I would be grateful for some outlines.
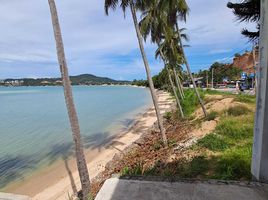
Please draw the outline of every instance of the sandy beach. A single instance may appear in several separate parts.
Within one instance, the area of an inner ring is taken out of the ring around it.
[[[8,192],[17,194],[21,194],[29,196],[34,200],[67,200],[69,195],[73,194],[73,191],[79,191],[80,187],[79,178],[74,157],[67,160],[63,158],[50,166],[35,173],[29,178],[19,183],[14,184],[5,189],[5,192]],[[151,128],[152,128],[156,120],[154,109],[153,106],[143,114],[138,116],[130,129],[119,134],[111,136],[110,138],[106,138],[104,143],[97,145],[93,148],[86,150],[86,158],[88,162],[88,168],[91,179],[97,176],[100,172],[104,171],[106,164],[111,161],[118,152],[123,151],[137,140]],[[158,95],[161,112],[162,114],[170,109],[173,103],[169,94],[158,90]]]

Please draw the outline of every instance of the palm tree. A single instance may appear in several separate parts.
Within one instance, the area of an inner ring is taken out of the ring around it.
[[[260,4],[261,4],[260,0],[243,0],[242,2],[238,3],[236,3],[228,2],[227,7],[233,10],[233,12],[236,16],[238,21],[243,22],[255,22],[257,27],[257,31],[249,31],[248,29],[244,28],[241,33],[252,41],[258,40],[260,32]]]
[[[180,94],[182,100],[183,98],[184,100],[185,96],[182,85],[180,78],[178,75],[177,70],[175,65],[173,68],[173,73],[175,78],[176,84]],[[179,68],[181,68],[180,65]]]
[[[66,105],[68,112],[69,119],[71,126],[72,132],[75,148],[76,161],[81,183],[82,188],[83,200],[88,199],[90,190],[90,182],[88,170],[86,161],[81,141],[80,129],[77,115],[74,103],[71,85],[70,79],[68,73],[68,69],[66,61],[63,42],[61,32],[57,11],[56,5],[54,0],[48,0],[49,5],[51,14],[52,22],[56,44],[57,53],[63,85],[65,99]]]
[[[140,50],[143,60],[146,72],[150,90],[154,105],[156,113],[158,124],[164,145],[167,146],[167,142],[166,133],[163,123],[163,119],[161,115],[155,90],[153,82],[151,75],[149,64],[145,53],[143,42],[143,40],[139,26],[136,13],[136,8],[137,4],[142,3],[142,0],[138,1],[139,2],[132,0],[105,0],[105,10],[107,15],[109,14],[109,10],[110,8],[115,9],[119,3],[124,12],[125,12],[128,7],[130,7],[131,12],[133,20],[140,49]]]
[[[164,62],[166,71],[167,71],[170,84],[172,88],[177,104],[178,107],[180,111],[181,117],[184,118],[184,115],[179,98],[178,99],[177,91],[173,82],[172,77],[170,71],[170,67],[171,69],[174,67],[174,63],[176,63],[176,60],[175,62],[173,61],[177,59],[175,58],[174,60],[174,55],[172,49],[171,51],[172,47],[170,45],[174,44],[169,41],[165,40],[158,44],[159,46],[159,47],[156,51],[156,58],[160,56],[161,58]],[[181,97],[182,99],[182,96]]]
[[[185,52],[183,46],[184,48],[182,41],[182,35],[178,25],[178,19],[180,19],[184,21],[186,21],[186,17],[189,11],[189,8],[185,0],[160,0],[159,8],[158,9],[162,10],[167,13],[168,17],[168,23],[169,25],[174,27],[178,35],[178,39],[181,49],[184,60],[185,65],[191,80],[193,84],[194,90],[198,99],[202,109],[205,116],[206,118],[207,114],[206,109],[198,91],[192,74]]]
[[[171,58],[170,57],[170,51],[167,56],[164,55],[164,51],[169,51],[170,45],[172,45],[173,40],[167,40],[165,36],[169,34],[173,34],[175,32],[171,31],[170,33],[170,29],[171,28],[167,27],[166,19],[166,15],[157,9],[156,9],[159,2],[158,0],[153,0],[148,3],[143,4],[141,9],[143,13],[142,14],[143,17],[139,24],[141,28],[141,32],[145,41],[146,41],[146,39],[149,34],[151,35],[151,39],[153,43],[157,43],[159,48],[156,52],[156,57],[160,56],[164,62],[165,63],[165,67],[168,74],[170,84],[172,87],[176,100],[178,106],[182,117],[184,117],[180,101],[177,95],[177,92],[174,85],[169,68],[173,69],[172,65],[169,65],[168,62]],[[180,89],[178,84],[177,85],[178,89],[181,97],[182,100],[184,98],[183,97]],[[161,44],[160,44],[163,39],[165,39],[163,43]],[[174,64],[177,62],[173,62]],[[178,83],[177,81],[175,82]]]

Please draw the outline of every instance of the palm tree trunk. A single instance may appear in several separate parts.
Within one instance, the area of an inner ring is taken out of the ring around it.
[[[133,3],[130,4],[132,16],[138,40],[141,53],[146,71],[147,77],[149,83],[149,87],[151,92],[151,94],[153,101],[156,113],[158,124],[163,141],[164,145],[167,146],[167,140],[165,130],[163,123],[163,119],[161,115],[156,94],[153,82],[151,75],[150,69],[147,58],[145,52],[143,44],[143,40],[138,23],[137,17],[136,14],[136,10],[133,4]]]
[[[80,129],[77,115],[74,103],[71,85],[70,79],[68,74],[68,70],[65,56],[64,47],[61,32],[57,11],[56,5],[54,0],[48,0],[50,8],[51,15],[54,32],[55,39],[58,59],[63,85],[65,100],[72,131],[73,138],[74,142],[77,166],[79,173],[81,183],[83,196],[83,200],[85,200],[89,197],[90,187],[90,181],[87,166],[81,141]]]
[[[173,72],[175,77],[176,84],[182,100],[183,98],[184,100],[184,95],[180,82],[175,68],[173,68]]]
[[[179,36],[179,40],[183,56],[184,56],[185,64],[190,77],[193,84],[194,90],[201,106],[204,114],[206,118],[207,115],[207,112],[203,102],[197,89],[194,79],[192,75],[188,61],[186,57],[182,42],[181,35],[177,22],[176,25],[177,32]]]
[[[178,97],[176,89],[172,79],[170,71],[168,67],[167,66],[165,67],[168,73],[169,80],[173,90],[173,92],[175,96],[178,108],[179,108],[181,115],[182,118],[184,118],[184,114],[181,106],[180,101]]]

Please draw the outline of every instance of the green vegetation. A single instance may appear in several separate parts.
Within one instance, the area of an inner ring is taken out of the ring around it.
[[[211,80],[212,78],[212,68],[214,71],[214,77],[213,75],[214,80],[214,84],[218,83],[222,83],[224,79],[233,80],[238,80],[242,71],[241,69],[234,67],[229,64],[228,64],[216,62],[212,64],[208,70],[201,70],[197,73],[194,75],[197,77],[203,77],[203,80],[202,80],[205,84],[207,75],[208,75],[208,79]]]
[[[237,18],[239,22],[255,22],[257,31],[249,31],[248,29],[244,28],[241,32],[243,35],[247,37],[251,40],[257,40],[259,37],[260,31],[259,33],[260,27],[259,23],[260,17],[260,1],[258,0],[246,0],[236,3],[228,2],[227,7],[231,9]]]
[[[197,141],[198,142],[184,152],[187,156],[178,158],[168,163],[159,160],[155,164],[148,168],[143,166],[142,162],[127,168],[122,171],[122,175],[151,175],[172,177],[191,178],[233,180],[251,180],[251,175],[250,170],[252,151],[253,130],[254,114],[248,107],[252,107],[249,102],[248,106],[244,105],[236,105],[220,113],[212,112],[208,114],[207,120],[219,117],[219,121],[213,133],[207,135],[203,138]],[[160,142],[156,142],[153,146],[153,151],[160,151],[164,147]],[[185,90],[186,98],[191,99],[193,90]],[[172,145],[170,141],[169,149],[176,145],[176,141],[172,141]],[[190,113],[197,108],[191,109],[186,107]],[[167,118],[172,117],[170,113],[166,114]],[[192,101],[194,105],[199,103]],[[203,92],[202,96],[207,92]],[[250,99],[254,99],[251,96]]]
[[[209,112],[206,117],[206,120],[211,121],[211,120],[215,120],[218,115],[218,113],[214,111],[210,112]]]
[[[147,80],[138,80],[134,79],[132,82],[132,85],[140,86],[145,87],[149,87],[149,84]]]
[[[62,79],[60,78],[39,78],[35,79],[31,78],[26,78],[22,79],[7,79],[3,81],[2,85],[10,86],[19,84],[21,86],[53,86],[62,85]],[[114,84],[130,84],[130,82],[128,81],[119,81],[104,77],[99,77],[89,74],[81,74],[83,75],[74,76],[70,76],[71,84],[74,85],[96,85],[109,84],[107,85]]]
[[[216,134],[210,134],[206,136],[198,141],[197,146],[206,148],[210,150],[211,151],[222,151],[229,147],[228,143],[224,140],[224,138]]]
[[[182,104],[183,111],[186,117],[190,117],[191,115],[198,107],[200,105],[197,97],[193,89],[186,89],[185,91],[184,89],[185,98],[183,99],[181,104]],[[199,90],[199,93],[202,99],[204,99],[205,94],[203,90]]]
[[[256,102],[256,97],[251,95],[240,94],[236,96],[235,99],[235,100],[240,102],[245,103],[255,104]]]
[[[228,115],[237,116],[244,115],[250,112],[250,110],[248,109],[249,108],[243,105],[236,105],[238,106],[230,107],[227,111]]]

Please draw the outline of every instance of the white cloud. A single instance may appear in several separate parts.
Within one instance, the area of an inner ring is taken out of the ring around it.
[[[123,77],[129,79],[142,77],[145,78],[145,74],[138,47],[136,36],[129,11],[124,19],[122,11],[111,12],[109,17],[105,16],[104,11],[104,1],[96,0],[56,0],[59,14],[67,58],[71,74],[88,73],[93,73],[104,76],[110,76],[113,78]],[[15,76],[28,76],[29,74],[37,76],[58,76],[56,52],[48,4],[46,0],[14,0],[10,1],[4,0],[0,0],[1,4],[0,11],[1,26],[0,39],[0,78]],[[227,0],[189,0],[189,4],[191,12],[186,25],[181,23],[181,27],[186,27],[190,36],[190,42],[191,48],[187,49],[190,62],[196,64],[193,55],[228,53],[227,50],[243,47],[246,40],[240,35],[240,30],[243,26],[234,21],[235,18],[230,10],[226,6]],[[158,61],[154,61],[154,55],[155,47],[148,42],[146,45],[147,54],[150,61],[153,73],[155,73],[161,68],[162,64]]]

